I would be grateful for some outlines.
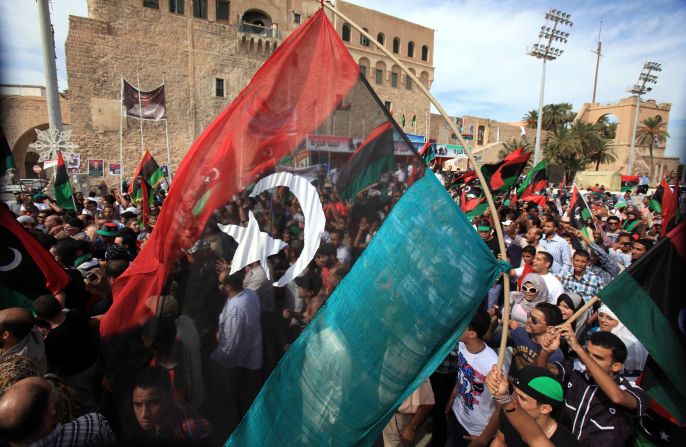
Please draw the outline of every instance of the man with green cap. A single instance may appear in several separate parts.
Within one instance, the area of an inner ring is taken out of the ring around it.
[[[494,366],[486,379],[486,384],[492,394],[495,401],[502,409],[501,413],[499,430],[491,446],[506,446],[510,447],[527,445],[538,446],[554,445],[559,446],[581,446],[570,431],[556,421],[564,406],[564,397],[562,385],[548,369],[540,367],[527,367],[520,370],[518,376],[514,381],[513,394],[508,393],[508,381],[504,374]]]
[[[627,356],[626,346],[617,336],[609,332],[596,332],[592,334],[585,347],[578,342],[570,324],[559,325],[557,333],[544,336],[541,341],[543,349],[535,361],[537,366],[545,366],[565,383],[566,392],[565,401],[566,418],[565,422],[577,440],[587,446],[617,447],[624,446],[632,438],[640,419],[644,415],[650,401],[648,395],[634,383],[618,375],[624,368],[623,364]],[[564,362],[548,363],[549,354],[559,348],[561,338],[565,339],[574,353],[578,356],[578,360],[570,359]]]

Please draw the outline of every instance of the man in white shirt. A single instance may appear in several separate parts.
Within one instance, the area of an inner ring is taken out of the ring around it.
[[[552,255],[544,251],[538,251],[535,256],[532,265],[533,272],[539,275],[543,278],[548,290],[548,302],[557,306],[557,299],[564,291],[561,281],[549,271],[553,261]],[[520,278],[523,273],[523,267],[510,270],[510,275]]]
[[[473,442],[486,446],[497,431],[497,410],[491,395],[485,384],[485,379],[493,364],[497,363],[498,357],[494,350],[485,344],[483,338],[490,325],[490,315],[480,308],[461,337],[457,348],[458,352],[458,366],[457,381],[446,409],[448,421],[446,447],[466,446]]]

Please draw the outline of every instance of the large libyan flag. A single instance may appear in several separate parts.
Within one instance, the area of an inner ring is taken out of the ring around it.
[[[643,257],[624,271],[599,293],[600,298],[616,313],[618,317],[641,342],[648,351],[652,360],[646,365],[645,378],[642,385],[652,397],[682,423],[686,422],[686,318],[686,301],[681,279],[686,266],[686,226],[682,222],[663,238]]]

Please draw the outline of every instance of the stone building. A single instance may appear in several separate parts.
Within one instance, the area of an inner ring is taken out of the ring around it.
[[[125,178],[131,175],[141,156],[141,145],[149,149],[159,164],[169,164],[173,172],[196,139],[221,111],[239,94],[262,64],[283,42],[285,38],[321,7],[318,0],[88,0],[88,17],[70,16],[66,52],[69,99],[62,107],[68,117],[64,122],[72,131],[72,140],[81,147],[81,173],[87,170],[86,159],[99,159],[117,164],[123,152]],[[430,103],[386,56],[347,24],[328,13],[329,17],[380,98],[400,121],[400,113],[406,113],[407,133],[413,116],[417,116],[414,128],[421,134],[426,126]],[[429,87],[433,78],[433,30],[381,13],[338,0],[337,7],[367,30],[400,58]],[[143,143],[138,119],[122,117],[120,95],[122,78],[143,90],[151,90],[165,82],[168,121],[143,121]],[[18,165],[22,165],[33,156],[20,136],[32,130],[28,121],[23,129],[6,129]],[[357,137],[352,117],[348,115],[349,124],[343,116],[325,131],[330,135]],[[105,168],[105,178],[91,178],[92,184],[104,180],[113,187],[119,182],[119,177],[110,176]],[[48,127],[46,113],[38,125]],[[120,147],[120,125],[123,137]]]
[[[636,106],[636,97],[627,97],[613,103],[602,104],[598,103],[584,103],[576,118],[588,123],[595,123],[604,118],[617,124],[612,144],[617,158],[613,163],[602,165],[602,170],[627,172],[630,149]],[[665,156],[666,142],[655,141],[653,145],[653,151],[652,172],[648,147],[640,147],[635,144],[635,159],[633,169],[633,174],[648,173],[653,184],[659,183],[662,177],[668,177],[673,173],[677,172],[679,164],[679,157]],[[668,131],[671,103],[658,104],[655,100],[640,101],[639,109],[638,126],[648,117],[659,117],[665,125],[664,130]]]

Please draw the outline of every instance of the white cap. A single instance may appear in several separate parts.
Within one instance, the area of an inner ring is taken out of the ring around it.
[[[512,221],[508,219],[508,220],[503,221],[502,224],[504,226],[510,226],[512,223]]]
[[[19,216],[17,219],[18,222],[23,224],[26,223],[34,224],[36,222],[34,218],[28,215],[21,215],[23,216]]]
[[[138,215],[139,213],[138,209],[135,207],[127,207],[124,212],[129,212],[135,215]]]

